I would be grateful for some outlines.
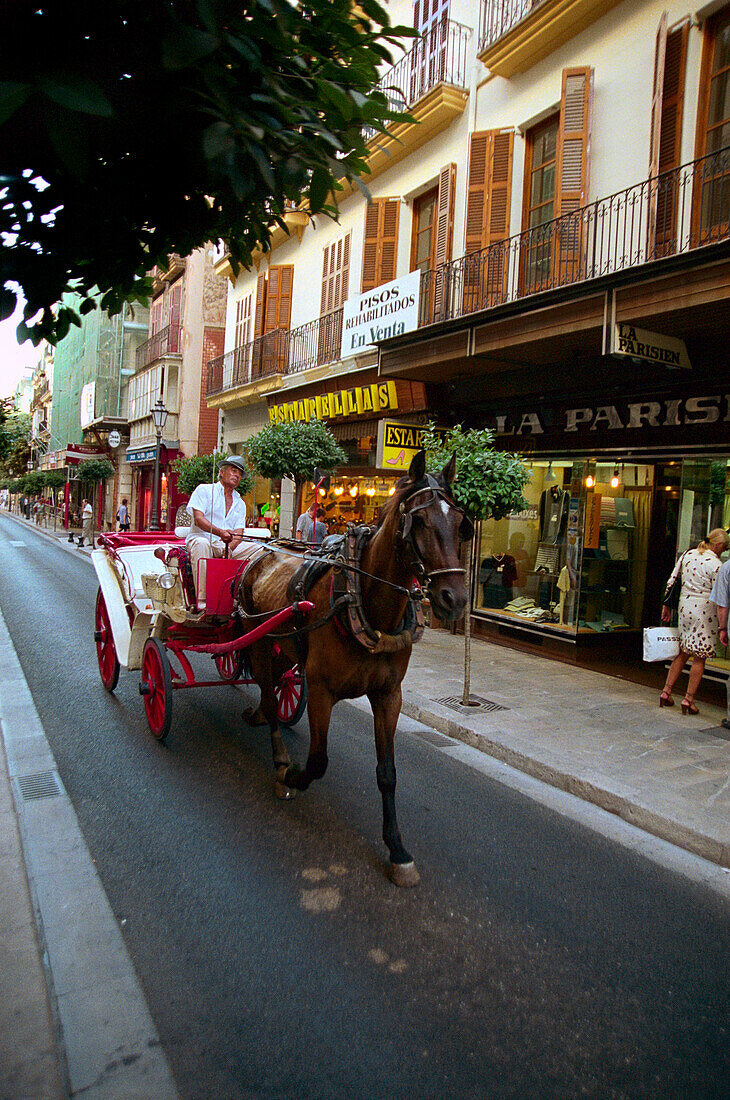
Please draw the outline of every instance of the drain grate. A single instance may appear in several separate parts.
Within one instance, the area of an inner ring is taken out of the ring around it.
[[[503,706],[493,701],[477,695],[470,695],[470,704],[464,704],[461,697],[455,696],[446,696],[435,700],[438,704],[465,714],[477,712],[485,713],[508,710],[509,708]]]
[[[28,801],[58,796],[61,792],[56,781],[55,773],[50,770],[30,775],[19,777],[17,781],[24,801]]]

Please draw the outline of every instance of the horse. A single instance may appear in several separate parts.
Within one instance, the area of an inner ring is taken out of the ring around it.
[[[375,526],[351,529],[348,539],[356,554],[326,558],[327,549],[303,553],[275,546],[252,561],[238,583],[237,598],[246,631],[246,616],[264,617],[292,600],[292,582],[314,569],[305,598],[316,605],[305,624],[276,639],[281,651],[274,657],[271,637],[260,640],[247,649],[253,676],[261,690],[260,712],[270,728],[278,797],[289,798],[323,776],[328,766],[327,740],[332,708],[337,701],[367,696],[373,712],[377,763],[376,778],[383,805],[383,838],[390,854],[389,877],[398,886],[415,886],[420,878],[415,863],[402,841],[396,817],[394,738],[402,701],[401,685],[409,662],[414,635],[419,637],[415,598],[427,592],[433,612],[444,622],[460,619],[466,606],[465,572],[459,557],[460,542],[472,538],[474,526],[452,497],[455,455],[437,476],[426,473],[425,452],[418,451],[391,497],[381,506]],[[309,752],[304,768],[292,762],[279,732],[274,691],[275,664],[283,658],[304,668],[308,688]],[[302,581],[295,590],[305,595]]]

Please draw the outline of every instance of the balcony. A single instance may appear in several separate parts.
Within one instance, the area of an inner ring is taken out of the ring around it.
[[[508,78],[526,71],[598,20],[622,0],[482,0],[479,52],[479,59],[493,75]]]
[[[279,330],[266,334],[209,362],[206,394],[208,398],[234,391],[249,387],[249,396],[257,396],[280,386],[283,375],[297,374],[313,368],[338,361],[340,357],[343,310],[341,308],[292,330]]]
[[[545,292],[580,284],[689,253],[730,239],[730,148],[725,148],[541,225],[496,243],[481,251],[461,257],[422,276],[419,327],[465,316]]]
[[[150,273],[153,279],[153,296],[157,295],[163,290],[165,285],[173,282],[186,270],[186,259],[174,253],[168,257],[168,264],[166,268],[154,267]]]
[[[378,85],[393,110],[409,112],[416,123],[390,123],[385,134],[370,129],[364,132],[369,146],[369,182],[390,167],[411,154],[449,126],[454,119],[463,113],[467,101],[470,72],[469,44],[472,32],[470,28],[449,19],[442,19],[420,38],[406,55],[383,75]],[[339,199],[353,192],[355,185],[343,181],[344,191],[338,194]]]
[[[157,360],[170,355],[180,355],[182,350],[181,332],[183,327],[178,324],[172,324],[157,332],[144,343],[136,349],[136,370],[140,370]]]

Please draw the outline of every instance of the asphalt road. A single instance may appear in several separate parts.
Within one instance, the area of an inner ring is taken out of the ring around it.
[[[240,714],[256,695],[229,687],[177,692],[172,730],[164,747],[150,738],[137,688],[138,674],[122,672],[116,695],[107,695],[99,680],[92,637],[96,579],[89,561],[1,516],[0,521],[0,604],[69,795],[140,979],[182,1097],[199,1099],[255,1097],[328,1098],[716,1097],[727,1096],[730,948],[728,909],[719,897],[438,752],[427,733],[403,734],[397,741],[399,819],[405,842],[417,860],[423,883],[416,890],[397,890],[386,878],[371,726],[360,709],[343,703],[334,710],[328,775],[289,804],[275,800],[267,732],[246,728]],[[307,743],[306,720],[287,738],[291,753],[303,762]]]

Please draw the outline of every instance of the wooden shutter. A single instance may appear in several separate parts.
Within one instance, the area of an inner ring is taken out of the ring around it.
[[[365,292],[394,279],[396,275],[398,232],[400,204],[399,199],[377,199],[366,207],[362,278],[362,291]]]
[[[456,164],[451,163],[440,170],[436,215],[435,240],[435,264],[433,292],[433,319],[438,320],[448,315],[449,303],[449,291],[448,278],[450,270],[446,266],[452,258],[456,168]]]
[[[257,279],[255,312],[254,317],[254,338],[262,336],[264,332],[265,313],[266,307],[267,281],[265,274],[259,274]]]
[[[321,364],[336,361],[340,356],[342,318],[340,311],[349,294],[350,245],[351,237],[349,232],[345,237],[341,238],[325,248],[323,252],[323,269],[319,328],[318,333],[317,363]]]
[[[665,12],[658,28],[655,64],[655,86],[652,104],[652,138],[650,171],[649,256],[667,256],[676,250],[675,229],[678,194],[678,182],[674,171],[680,164],[683,106],[689,21],[685,21],[667,31]]]
[[[288,337],[284,335],[290,328],[294,269],[293,265],[270,265],[268,273],[268,283],[266,291],[265,329],[262,341],[261,374],[283,373],[285,369],[288,349]]]
[[[580,276],[583,253],[583,228],[581,216],[577,212],[587,203],[588,186],[593,70],[588,67],[563,69],[560,117],[556,155],[556,178],[555,217],[563,219],[556,227],[555,254],[558,266],[555,275],[558,282],[572,281]]]
[[[465,241],[465,255],[482,253],[465,263],[464,282],[464,311],[469,312],[495,304],[504,298],[508,271],[506,240],[509,236],[514,133],[510,131],[495,130],[475,133],[471,136],[467,190]]]

